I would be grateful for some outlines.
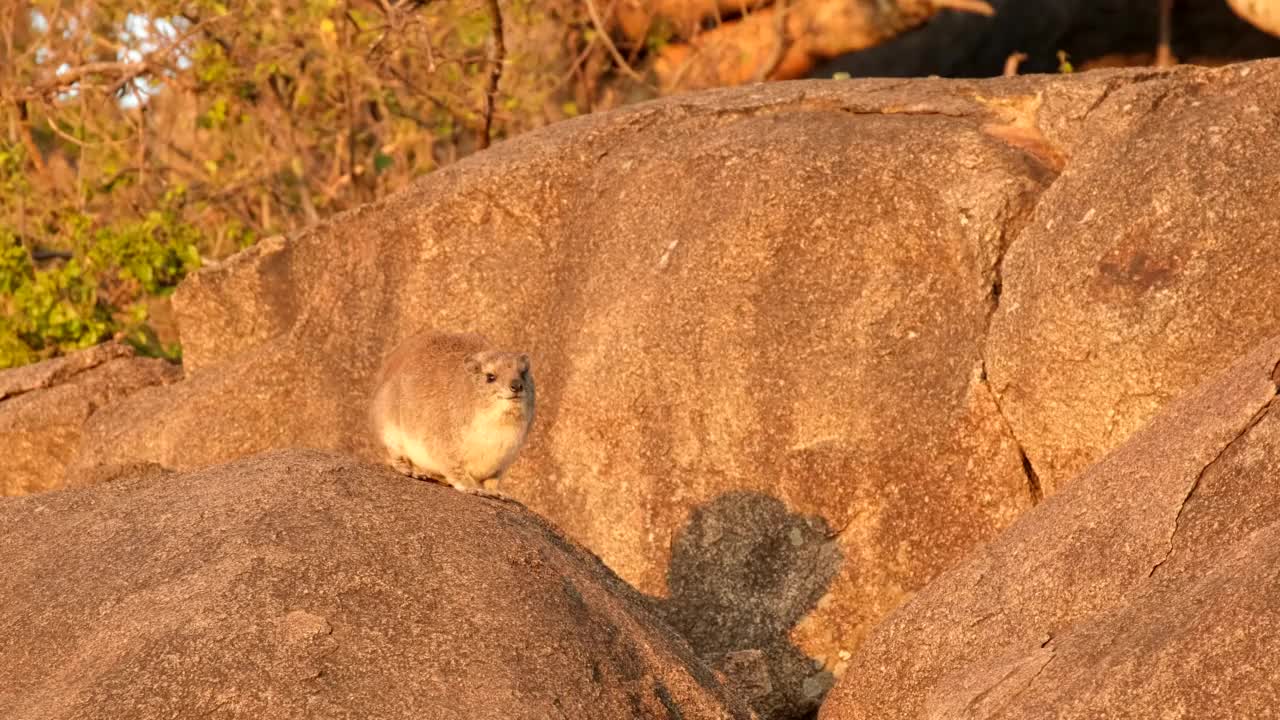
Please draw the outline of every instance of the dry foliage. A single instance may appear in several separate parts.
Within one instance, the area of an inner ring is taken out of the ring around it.
[[[564,117],[620,103],[624,98],[611,84],[612,68],[581,4],[574,0],[284,0],[133,0],[12,0],[0,6],[0,310],[0,367],[27,362],[122,334],[148,345],[145,298],[167,292],[203,259],[223,257],[261,237],[296,231],[328,215],[393,192],[415,178],[497,140]]]
[[[150,298],[167,293],[204,259],[224,257],[264,236],[296,232],[330,214],[385,196],[423,174],[504,138],[559,119],[689,88],[795,75],[816,49],[812,32],[830,0],[204,0],[8,0],[0,4],[0,367],[25,363],[119,335],[145,350],[176,357],[177,347],[157,341],[149,326]],[[896,28],[934,6],[980,0],[843,0],[853,27]]]

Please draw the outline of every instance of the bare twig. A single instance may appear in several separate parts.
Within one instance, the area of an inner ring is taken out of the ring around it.
[[[484,99],[484,109],[482,126],[478,139],[478,147],[481,151],[490,145],[490,136],[497,92],[502,73],[502,67],[505,60],[505,47],[502,14],[497,0],[486,0],[493,24],[493,34],[492,39],[493,47]]]
[[[357,172],[357,144],[356,111],[353,86],[350,68],[351,60],[349,51],[350,47],[355,41],[345,28],[341,34],[342,50],[341,64],[345,98],[346,131],[345,135],[347,175],[352,182],[353,192],[358,192],[358,188],[354,184]],[[344,16],[351,17],[349,6],[344,3]],[[359,28],[352,18],[352,26],[358,32]]]
[[[85,181],[84,177],[86,165],[85,160],[85,143],[77,143],[76,186],[79,211],[84,212],[88,199],[88,194],[84,191]],[[86,94],[82,92],[78,96],[79,120],[78,124],[81,134],[85,134],[87,105],[86,100]],[[61,133],[51,119],[49,119],[49,126]]]
[[[424,88],[415,83],[407,76],[395,68],[390,68],[390,72],[393,77],[418,97],[423,98],[440,110],[455,118],[461,118],[465,113],[449,104],[446,97],[438,93],[430,93]],[[416,115],[404,108],[395,108],[388,106],[388,110],[393,114],[413,121],[421,127],[429,129],[435,126],[435,123]]]
[[[789,48],[791,41],[787,28],[787,18],[790,8],[790,0],[777,0],[774,6],[774,24],[775,44],[769,57],[765,63],[757,69],[753,81],[760,82],[767,80],[777,69]]]
[[[1155,61],[1156,67],[1171,67],[1176,64],[1171,45],[1172,33],[1172,12],[1173,0],[1159,0],[1158,38]]]
[[[46,124],[53,132],[65,140],[80,148],[88,147],[117,146],[125,144],[128,140],[127,138],[115,139],[106,139],[95,141],[83,140],[67,133],[57,126],[52,118],[46,118]],[[82,122],[81,128],[83,132],[85,128]]]
[[[562,75],[555,84],[552,92],[557,91],[564,86],[579,73],[581,67],[595,49],[600,37],[600,33],[594,33],[592,37],[587,41],[582,49],[570,64],[569,70]],[[612,14],[618,0],[613,0],[606,9],[607,16]],[[585,36],[585,32],[580,34]]]
[[[990,17],[996,14],[994,8],[988,3],[983,0],[930,0],[930,4],[937,10],[948,9],[982,15]]]
[[[604,26],[593,0],[584,0],[593,26],[621,71],[631,79],[636,82],[647,86],[648,84],[626,61],[613,42]]]
[[[52,80],[29,89],[20,95],[19,99],[35,99],[44,98],[53,93],[64,90],[91,75],[114,75],[118,77],[109,94],[113,95],[126,85],[159,64],[159,58],[165,58],[192,37],[209,25],[230,17],[229,13],[204,20],[195,24],[184,33],[161,49],[148,53],[141,61],[125,62],[91,62],[71,67],[59,74]]]
[[[1016,52],[1009,55],[1004,63],[1002,75],[1006,77],[1017,76],[1019,65],[1029,57],[1026,53]]]
[[[114,62],[94,62],[72,67],[56,76],[55,80],[38,86],[23,96],[29,98],[42,97],[71,86],[90,75],[101,74],[121,75],[127,79],[135,78],[146,70],[148,66],[147,61],[127,62],[112,61]]]
[[[146,152],[147,146],[145,128],[147,120],[147,113],[148,107],[138,87],[134,84],[129,84],[129,90],[137,105],[137,121],[136,125],[137,137],[137,152],[139,172],[139,183],[140,187],[146,188]]]
[[[18,111],[18,121],[16,125],[17,133],[38,173],[43,173],[46,168],[43,157],[31,134],[28,126],[29,118],[29,109],[26,101],[21,101],[16,102]]]
[[[231,46],[230,42],[209,32],[208,37],[221,47],[225,53],[230,54],[231,50]],[[193,25],[194,27],[203,23],[196,15],[184,12],[179,15]]]
[[[570,65],[569,70],[561,76],[554,86],[552,91],[557,91],[570,81],[577,73],[579,68],[595,48],[598,36],[590,39],[585,45],[583,50],[578,54]]]

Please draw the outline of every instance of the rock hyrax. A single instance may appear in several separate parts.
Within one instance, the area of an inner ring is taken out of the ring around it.
[[[373,431],[386,448],[391,465],[406,475],[445,482],[460,490],[485,494],[481,483],[492,478],[496,485],[522,448],[534,416],[535,390],[528,357],[522,353],[494,350],[481,336],[426,331],[406,339],[385,360],[376,381],[371,408]]]

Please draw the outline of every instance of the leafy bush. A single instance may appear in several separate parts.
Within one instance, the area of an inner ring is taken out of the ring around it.
[[[70,215],[65,221],[74,250],[56,254],[39,268],[32,252],[10,228],[0,227],[0,368],[17,366],[89,346],[114,336],[129,342],[143,354],[178,359],[181,353],[176,345],[163,345],[148,324],[146,297],[169,295],[186,274],[200,267],[198,247],[202,239],[197,229],[181,221],[177,212],[168,207],[147,213],[144,219],[95,228],[88,215]],[[176,197],[169,197],[165,204],[171,205]]]
[[[379,0],[99,0],[89,4],[57,0],[9,0],[9,12],[0,12],[0,233],[0,368],[38,360],[116,336],[128,338],[147,351],[176,357],[176,348],[161,346],[149,328],[145,309],[206,258],[221,258],[267,236],[294,234],[330,215],[384,196],[488,143],[571,115],[614,106],[635,95],[619,91],[606,38],[594,31],[582,0],[500,0],[449,0],[386,2]]]
[[[92,282],[87,280],[82,264],[72,259],[59,269],[35,270],[26,250],[11,236],[0,235],[0,241],[9,246],[0,265],[0,286],[7,288],[5,306],[0,317],[0,367],[8,367],[34,361],[54,351],[66,351],[93,345],[108,336],[111,320],[109,312],[97,302],[97,292]]]

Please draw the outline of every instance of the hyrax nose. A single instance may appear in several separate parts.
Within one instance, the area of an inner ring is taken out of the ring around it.
[[[518,378],[511,380],[510,384],[510,388],[513,393],[519,393],[523,390],[524,382]]]

